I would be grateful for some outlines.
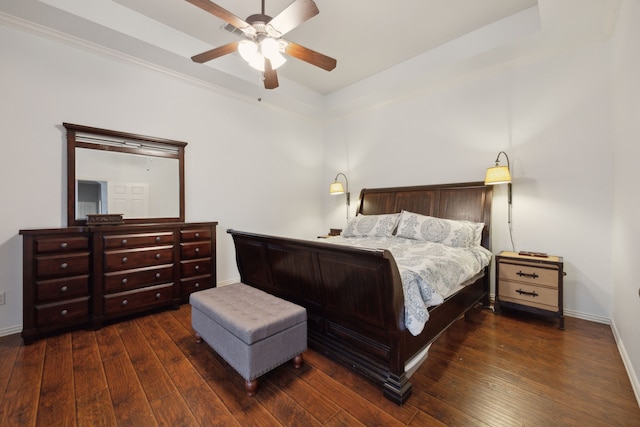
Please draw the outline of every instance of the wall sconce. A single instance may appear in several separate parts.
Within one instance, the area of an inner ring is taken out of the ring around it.
[[[330,195],[346,194],[346,215],[348,221],[349,219],[350,195],[349,191],[348,182],[346,175],[342,173],[338,173],[335,178],[333,183],[330,184]],[[338,181],[338,178],[341,174],[344,178],[346,187],[346,191],[341,182]]]
[[[504,151],[500,151],[497,156],[495,162],[495,166],[488,168],[485,177],[484,185],[489,185],[508,184],[508,223],[512,248],[515,252],[515,247],[513,242],[512,227],[512,180],[509,160],[508,156]],[[506,158],[507,166],[501,166],[499,160],[501,153]]]

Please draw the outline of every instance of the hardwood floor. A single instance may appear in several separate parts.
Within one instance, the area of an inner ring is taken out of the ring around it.
[[[190,305],[184,305],[179,310],[162,312],[108,326],[98,331],[79,331],[41,340],[25,347],[19,335],[0,338],[0,426],[190,426],[239,425],[284,426],[342,425],[391,426],[395,425],[526,426],[640,426],[640,411],[609,326],[567,317],[565,331],[559,331],[554,323],[507,313],[498,316],[487,310],[474,310],[468,318],[459,320],[432,346],[428,359],[412,377],[413,394],[405,405],[400,407],[384,399],[379,389],[340,365],[311,350],[305,352],[305,365],[297,370],[287,363],[261,378],[257,395],[253,398],[245,396],[242,378],[205,344],[196,344],[190,325]]]

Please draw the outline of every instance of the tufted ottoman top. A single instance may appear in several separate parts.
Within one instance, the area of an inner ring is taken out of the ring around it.
[[[242,283],[235,283],[230,285],[213,288],[190,294],[190,304],[244,342],[249,345],[307,320],[306,310],[302,307],[274,296]]]

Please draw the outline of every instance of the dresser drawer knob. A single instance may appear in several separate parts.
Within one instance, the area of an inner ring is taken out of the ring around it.
[[[66,286],[62,286],[60,289],[61,292],[67,292],[68,290],[68,286],[64,285]]]
[[[127,278],[123,278],[121,281],[122,284],[125,285],[128,283],[128,279]]]
[[[122,263],[127,263],[128,259],[127,257],[123,257],[122,259]]]
[[[121,304],[122,306],[126,306],[128,304],[128,300],[126,299],[122,301]]]
[[[127,239],[122,239],[121,241],[121,245],[124,246],[127,244]]]
[[[161,258],[161,254],[159,253],[158,252],[155,256],[156,259],[160,259]]]
[[[195,283],[194,287],[197,288],[201,287],[200,286],[199,282],[198,282],[196,283]]]
[[[156,236],[155,239],[156,242],[160,242],[161,241],[161,237],[160,236]]]
[[[195,238],[199,238],[200,236],[198,232],[195,233]]]
[[[521,277],[529,277],[535,279],[539,277],[535,272],[533,273],[523,273],[522,271],[518,271],[516,274]]]
[[[68,314],[68,310],[65,309],[61,311],[61,315],[64,316],[66,316]]]
[[[195,248],[195,253],[199,253],[200,252],[200,248],[198,247]]]
[[[158,299],[161,297],[161,292],[160,294],[159,292],[155,294],[155,298]]]
[[[536,297],[540,295],[534,291],[528,292],[529,291],[524,291],[520,289],[519,288],[516,292],[521,295],[527,295],[531,296],[535,298]]]
[[[201,266],[197,265],[193,268],[197,271],[199,271],[200,267]]]
[[[60,267],[61,269],[65,269],[68,268],[68,263],[65,262],[61,264]]]
[[[63,249],[66,249],[68,247],[68,243],[66,242],[62,242],[64,243],[61,243],[60,247]]]

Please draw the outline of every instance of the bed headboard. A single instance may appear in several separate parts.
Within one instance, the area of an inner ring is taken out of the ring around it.
[[[359,199],[357,213],[367,215],[395,213],[405,210],[425,215],[449,219],[464,220],[484,223],[485,227],[483,231],[482,245],[490,250],[490,226],[491,216],[492,186],[487,186],[482,182],[464,183],[370,189],[362,189]]]

